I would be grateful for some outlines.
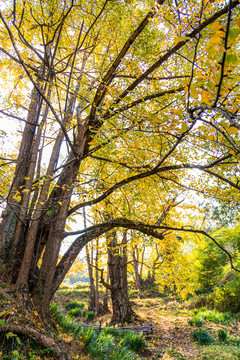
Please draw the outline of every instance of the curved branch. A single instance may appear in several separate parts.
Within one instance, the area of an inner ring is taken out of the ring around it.
[[[118,218],[99,224],[95,225],[79,231],[69,233],[65,233],[65,237],[72,235],[80,234],[73,243],[68,249],[58,264],[56,268],[54,279],[54,287],[51,292],[54,294],[62,282],[65,276],[70,269],[73,263],[76,259],[79,253],[87,243],[96,238],[100,236],[114,228],[119,227],[136,230],[141,232],[147,235],[157,238],[161,240],[164,238],[163,234],[158,232],[156,227],[140,222],[134,222],[134,221],[122,218]]]
[[[157,225],[145,224],[141,222],[133,221],[128,219],[122,218],[116,218],[108,221],[89,227],[85,229],[73,232],[65,233],[65,237],[72,235],[79,235],[68,249],[58,264],[56,268],[54,279],[54,287],[52,290],[52,294],[55,293],[80,252],[87,243],[94,239],[115,228],[122,228],[135,230],[152,237],[157,238],[160,240],[164,240],[164,235],[166,231],[178,231],[203,235],[207,237],[217,245],[220,249],[226,253],[229,259],[232,269],[238,272],[240,272],[234,265],[232,255],[220,244],[210,235],[206,232],[202,230],[195,230],[191,228],[177,227]]]
[[[180,87],[176,89],[172,89],[164,91],[163,91],[149,95],[143,97],[139,99],[135,100],[128,104],[127,104],[116,110],[111,112],[111,114],[108,110],[104,115],[104,119],[107,119],[126,110],[130,109],[135,106],[150,100],[156,99],[162,97],[167,94],[173,94],[177,92],[182,92],[180,91],[184,90],[184,87]]]
[[[147,171],[127,178],[115,184],[98,197],[92,200],[87,201],[77,205],[73,207],[69,210],[68,215],[69,216],[79,209],[84,207],[93,205],[100,202],[106,198],[115,191],[123,186],[132,182],[164,172],[168,172],[172,170],[196,169],[207,172],[211,168],[223,161],[227,159],[232,157],[232,154],[227,154],[209,164],[204,165],[188,164],[182,164],[165,166],[160,168],[157,166],[153,169]],[[225,178],[221,177],[221,180],[238,189],[240,189],[240,187]],[[219,178],[221,176],[212,172],[212,175]]]

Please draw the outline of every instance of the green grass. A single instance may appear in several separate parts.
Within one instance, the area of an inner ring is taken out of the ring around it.
[[[231,313],[229,312],[220,312],[216,310],[209,310],[204,307],[197,310],[197,309],[194,310],[195,316],[195,318],[199,318],[207,321],[216,323],[216,324],[220,323],[221,324],[226,324],[232,321],[233,317]]]
[[[82,315],[83,310],[80,308],[75,308],[71,310],[68,312],[69,317],[70,316],[76,318],[81,317]]]
[[[196,316],[192,316],[194,317],[188,321],[189,325],[191,326],[202,327],[204,324],[204,320],[201,318]]]
[[[74,301],[72,302],[71,302],[65,305],[65,309],[68,310],[78,309],[82,309],[86,306],[85,305],[84,303],[79,303]]]
[[[66,317],[54,302],[50,307],[50,312],[55,321],[56,321],[65,333],[70,333],[83,344],[86,352],[90,354],[93,359],[100,360],[135,360],[139,359],[136,352],[146,347],[146,343],[141,334],[136,334],[131,331],[116,332],[118,331],[113,328],[106,328],[101,332],[88,328],[82,328],[80,323],[74,322],[71,316]],[[70,312],[78,310],[82,311],[81,309],[77,308],[70,311]]]
[[[124,332],[123,335],[123,340],[121,343],[122,346],[127,347],[127,348],[137,352],[147,347],[146,341],[142,338],[142,334],[136,334],[132,332]]]
[[[209,345],[207,349],[202,348],[201,355],[197,358],[200,360],[240,360],[240,350],[233,346],[227,345]]]

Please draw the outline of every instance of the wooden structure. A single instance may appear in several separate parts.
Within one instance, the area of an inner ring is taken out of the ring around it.
[[[149,324],[140,325],[136,325],[120,327],[115,327],[113,328],[119,331],[131,330],[137,334],[138,334],[142,332],[144,336],[145,335],[152,334],[153,332],[153,324],[151,323],[147,323]],[[100,322],[100,325],[96,325],[83,323],[81,324],[83,327],[87,327],[93,329],[97,331],[101,331],[106,327],[102,327]]]

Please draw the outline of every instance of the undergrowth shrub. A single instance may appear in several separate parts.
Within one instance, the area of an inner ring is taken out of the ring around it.
[[[239,282],[239,278],[238,276],[237,281],[235,279],[228,282],[221,287],[216,289],[212,295],[214,299],[214,307],[219,310],[222,311],[231,311],[235,313],[239,312],[240,310],[240,295]]]
[[[82,328],[79,332],[79,338],[80,340],[84,345],[85,350],[88,351],[92,341],[97,335],[97,334],[93,329],[87,328]]]
[[[224,324],[229,323],[232,319],[232,314],[229,312],[220,312],[216,310],[208,310],[204,308],[200,309],[199,310],[197,316],[201,317],[203,319],[211,322]]]
[[[113,327],[105,327],[107,328],[103,329],[102,333],[105,334],[110,334],[114,336],[116,338],[122,337],[122,333],[115,328]]]
[[[111,360],[135,360],[139,359],[139,357],[131,351],[124,347],[119,347],[118,345],[116,352],[112,353],[108,359]]]
[[[136,334],[133,332],[126,332],[124,333],[123,334],[123,341],[121,342],[122,346],[127,347],[127,348],[137,352],[138,351],[142,349],[145,349],[147,346],[145,339],[143,339],[142,334],[143,333],[137,334]]]
[[[58,307],[56,304],[52,303],[49,310],[53,318],[59,325],[62,329],[64,331],[67,333],[70,333],[76,336],[78,336],[78,335],[82,328],[81,329],[81,324],[74,322],[73,321],[71,316],[67,316],[67,318]]]
[[[227,331],[223,329],[219,329],[218,332],[218,337],[219,341],[224,342],[226,342],[227,338]]]
[[[66,310],[70,310],[78,308],[81,309],[83,309],[85,305],[84,303],[72,302],[69,303],[65,305]]]
[[[203,319],[196,316],[193,317],[193,318],[188,321],[189,325],[191,326],[202,327],[204,323],[204,320]]]
[[[75,308],[71,310],[68,312],[68,315],[73,317],[76,318],[82,316],[82,312],[83,312],[81,308]]]
[[[114,351],[116,347],[116,343],[114,338],[112,335],[108,334],[102,334],[102,333],[98,335],[100,336],[94,338],[89,345],[89,350],[90,354],[100,360],[104,360],[108,358]]]
[[[94,319],[95,315],[96,314],[92,311],[88,311],[90,312],[87,312],[85,318],[86,316],[86,320],[90,321]]]
[[[193,335],[194,340],[199,342],[202,345],[207,345],[211,343],[212,343],[213,340],[211,336],[206,329],[201,329],[203,330],[195,330],[192,335]]]
[[[82,316],[85,317],[86,317],[87,313],[87,310],[82,310]]]
[[[90,354],[93,359],[100,360],[136,360],[140,358],[133,352],[147,347],[146,343],[141,334],[136,334],[131,331],[126,331],[120,332],[114,328],[107,328],[100,332],[90,328],[82,328],[80,323],[74,322],[71,316],[69,315],[70,310],[67,317],[64,315],[57,305],[52,303],[50,307],[50,312],[53,318],[60,326],[64,332],[73,334],[84,346],[85,351]],[[75,310],[82,310],[80,309],[72,309]]]

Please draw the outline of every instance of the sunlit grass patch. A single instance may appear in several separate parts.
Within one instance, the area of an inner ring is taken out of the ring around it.
[[[232,321],[233,317],[231,313],[229,312],[220,312],[216,310],[209,310],[204,307],[199,309],[194,310],[194,311],[196,318],[200,318],[207,321],[213,322],[218,324],[218,323],[222,324],[226,324]]]
[[[200,360],[239,360],[240,358],[240,350],[235,347],[227,345],[210,345],[205,349],[203,348],[201,352],[200,357],[197,358]]]

